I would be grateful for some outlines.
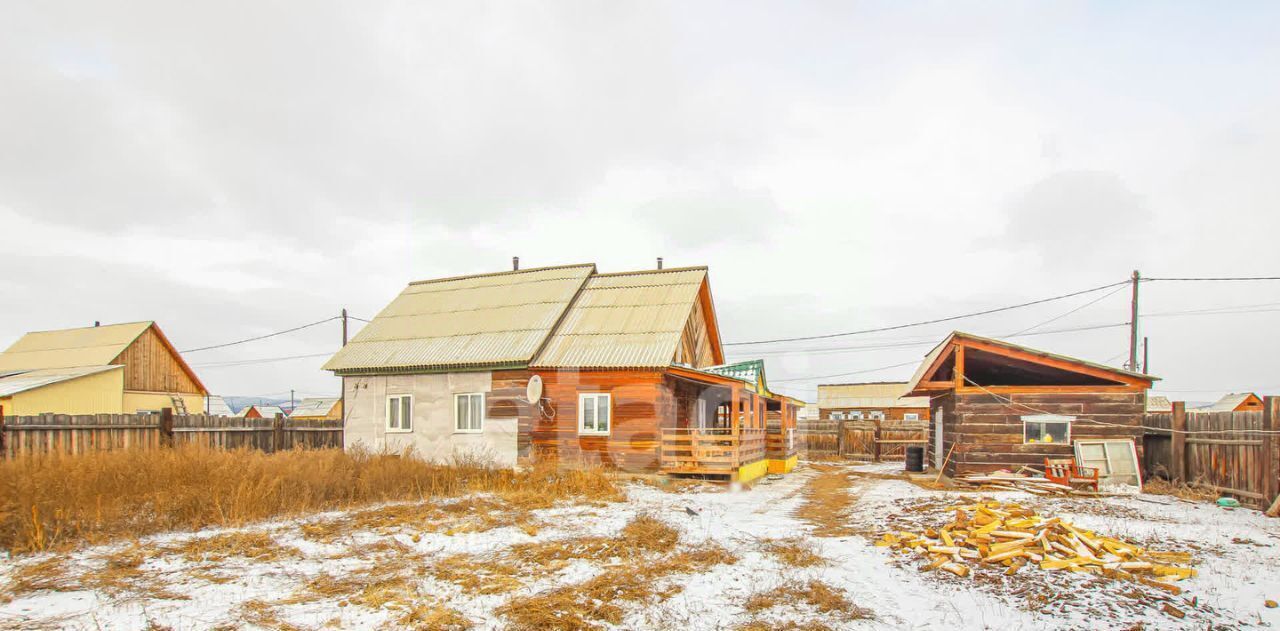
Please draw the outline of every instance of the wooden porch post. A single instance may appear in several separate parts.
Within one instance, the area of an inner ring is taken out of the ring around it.
[[[965,357],[964,353],[965,347],[958,344],[955,351],[955,359],[953,371],[955,376],[955,387],[958,389],[965,387],[964,370],[965,368],[964,363]]]
[[[740,388],[736,385],[731,387],[731,413],[730,417],[731,425],[731,434],[736,437],[739,433],[740,407]]]

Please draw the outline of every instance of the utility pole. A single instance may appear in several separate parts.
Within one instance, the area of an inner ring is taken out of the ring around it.
[[[342,328],[342,346],[345,347],[348,341],[348,313],[346,308],[343,308],[341,312]]]
[[[1131,278],[1132,288],[1130,333],[1129,354],[1129,358],[1126,369],[1137,372],[1138,368],[1137,343],[1139,312],[1139,292],[1140,274],[1138,270],[1134,270]]]
[[[294,391],[292,388],[290,391],[290,409],[291,413],[296,406],[295,401]]]
[[[1149,338],[1145,335],[1143,338],[1143,349],[1142,374],[1151,374],[1149,370]]]

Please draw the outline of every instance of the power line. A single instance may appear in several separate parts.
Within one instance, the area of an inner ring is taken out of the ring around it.
[[[1168,281],[1191,282],[1229,282],[1252,281],[1275,281],[1280,280],[1280,277],[1147,277],[1142,280],[1149,281]]]
[[[921,362],[918,360],[914,360],[908,362],[875,368],[828,375],[772,380],[769,381],[772,383],[779,383],[797,381],[806,381],[831,378],[840,377],[873,372],[912,365],[917,365]]]
[[[940,323],[1012,310],[1059,300],[1100,291],[1121,285],[1128,285],[1130,281],[1126,280],[1119,282],[1061,295],[1018,304],[959,315],[898,325],[838,333],[786,338],[725,343],[724,346],[735,346],[824,339],[895,330]]]
[[[744,356],[760,357],[794,355],[815,355],[838,354],[848,352],[868,352],[896,348],[931,346],[937,345],[940,340],[935,337],[925,341],[824,348],[813,348],[786,350],[782,349],[751,352],[747,350],[737,351],[732,351],[735,355]],[[988,336],[998,338],[1022,337],[1088,331],[1129,326],[1128,321],[1119,323],[1099,324],[1032,332]]]
[[[179,351],[182,353],[190,353],[232,346],[273,337],[306,329],[335,320],[341,319],[341,316],[334,316],[329,318],[308,324],[264,335],[244,339],[226,343],[186,350]]]
[[[279,357],[238,360],[193,365],[193,368],[207,368],[230,367],[276,362],[290,360],[333,356],[332,352],[324,353]]]
[[[1024,334],[1045,325],[1066,317],[1095,304],[1125,289],[1123,284],[1112,291],[1079,306],[1064,313],[1022,330],[1010,336],[1011,337]]]

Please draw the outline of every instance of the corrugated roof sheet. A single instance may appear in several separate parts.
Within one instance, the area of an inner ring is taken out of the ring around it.
[[[102,366],[88,366],[64,368],[53,368],[39,369],[0,377],[0,397],[6,397],[26,391],[107,371],[123,369],[123,365],[106,365]]]
[[[27,333],[0,355],[0,371],[62,368],[106,365],[118,356],[153,323],[148,321],[101,326]]]
[[[1172,411],[1172,405],[1170,400],[1166,396],[1150,395],[1147,397],[1146,412],[1168,412]]]
[[[294,418],[305,417],[320,417],[327,416],[340,399],[337,397],[309,397],[302,400],[290,413],[290,417]]]
[[[235,416],[242,417],[247,415],[251,409],[256,409],[262,418],[273,418],[278,414],[283,415],[284,411],[280,407],[271,405],[259,405],[255,404],[246,407],[238,412]]]
[[[212,395],[207,398],[206,407],[209,415],[222,416],[233,416],[234,414],[230,407],[225,401],[223,397],[218,395]]]
[[[760,359],[739,362],[709,367],[703,370],[710,372],[721,374],[742,380],[752,385],[753,389],[758,385],[762,387],[763,392],[758,393],[767,396],[773,396],[772,392],[768,390],[764,361]]]
[[[529,362],[595,268],[592,263],[418,282],[411,284],[344,347],[325,364],[324,369],[339,371],[507,365]]]
[[[1226,412],[1233,411],[1250,397],[1254,395],[1250,393],[1229,393],[1220,398],[1219,400],[1211,404],[1190,409],[1187,411],[1200,412]]]
[[[531,365],[542,368],[660,368],[672,365],[682,333],[707,273],[706,268],[684,268],[645,272],[593,275],[585,284],[561,323]]]
[[[908,382],[875,382],[856,384],[831,384],[818,386],[818,406],[823,409],[850,408],[929,408],[929,397],[908,397],[904,396],[908,391]]]

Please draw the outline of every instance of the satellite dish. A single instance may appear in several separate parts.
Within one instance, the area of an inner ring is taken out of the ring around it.
[[[527,384],[526,393],[527,400],[532,403],[540,400],[543,392],[543,383],[541,377],[538,375],[533,375]]]

